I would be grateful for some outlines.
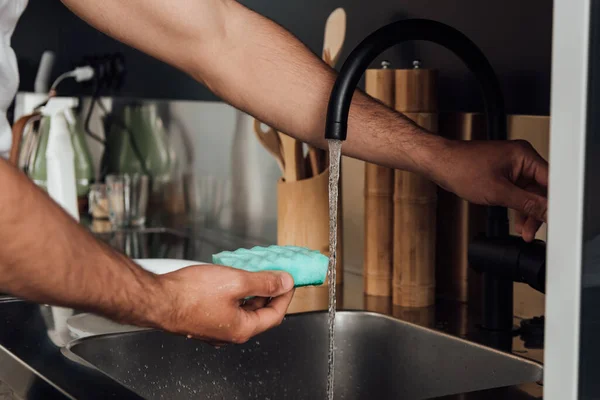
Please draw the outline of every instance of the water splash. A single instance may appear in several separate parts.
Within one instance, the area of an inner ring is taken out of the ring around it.
[[[329,250],[330,254],[328,271],[329,293],[329,313],[328,317],[329,331],[328,370],[327,387],[328,400],[333,400],[334,392],[335,337],[334,333],[335,327],[336,299],[336,274],[337,252],[337,229],[339,178],[341,152],[342,140],[328,140],[329,146],[330,169],[329,172]]]

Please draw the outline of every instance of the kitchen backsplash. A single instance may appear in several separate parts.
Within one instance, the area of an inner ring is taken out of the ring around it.
[[[255,138],[252,128],[253,118],[222,102],[178,101],[160,101],[135,99],[137,103],[155,104],[167,135],[171,158],[172,176],[175,183],[169,190],[182,192],[186,197],[186,203],[194,217],[207,221],[219,228],[243,236],[271,243],[276,242],[276,184],[280,174],[277,164]],[[28,93],[18,93],[15,107],[15,119],[29,111],[40,102],[40,95]],[[90,138],[86,137],[97,175],[103,151],[103,145]],[[103,138],[105,134],[101,119],[102,113],[99,107],[95,107],[90,124],[90,130]],[[102,102],[110,110],[128,100],[103,98]],[[83,111],[89,106],[89,99],[82,99]]]

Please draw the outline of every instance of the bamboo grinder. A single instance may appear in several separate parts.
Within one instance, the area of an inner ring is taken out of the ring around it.
[[[392,286],[392,276],[393,204],[394,170],[369,163],[365,163],[365,183],[364,192],[365,208],[364,219],[365,239],[363,275],[364,283],[364,294],[371,296],[391,296]],[[394,108],[395,76],[395,70],[389,69],[390,63],[383,60],[381,69],[368,69],[365,74],[366,92],[390,108]]]
[[[394,182],[394,228],[393,251],[393,305],[405,307],[427,307],[435,304],[435,266],[437,186],[419,174],[403,171],[395,171]],[[431,132],[437,132],[437,121],[436,70],[420,69],[420,61],[415,61],[412,69],[395,70],[395,108],[416,123]]]

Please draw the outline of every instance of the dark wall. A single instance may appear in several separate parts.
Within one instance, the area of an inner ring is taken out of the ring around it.
[[[548,114],[549,109],[552,11],[552,2],[547,0],[509,0],[498,2],[471,0],[330,0],[312,1],[242,0],[245,5],[276,21],[295,34],[314,51],[320,54],[322,45],[324,23],[330,12],[338,6],[344,6],[348,14],[348,29],[345,49],[340,60],[344,60],[352,48],[364,37],[381,26],[398,19],[411,17],[428,18],[446,23],[460,30],[472,39],[486,54],[500,77],[506,98],[507,110],[512,113]],[[121,95],[137,97],[208,100],[216,98],[204,88],[185,75],[164,64],[125,46],[96,31],[73,15],[57,0],[31,0],[16,30],[13,39],[22,76],[21,90],[31,90],[40,56],[44,49],[56,50],[59,60],[54,73],[64,70],[83,56],[93,53],[120,51],[126,54],[129,74]],[[425,67],[440,69],[440,108],[447,110],[479,110],[481,105],[477,86],[459,60],[445,50],[429,43],[415,43],[394,47],[382,57],[391,60],[394,67],[408,67],[416,56],[421,59]]]

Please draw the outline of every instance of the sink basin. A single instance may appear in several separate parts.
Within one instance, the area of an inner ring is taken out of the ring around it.
[[[325,399],[327,367],[327,314],[323,312],[289,315],[281,326],[256,337],[244,345],[231,345],[218,349],[199,341],[158,331],[141,331],[89,337],[72,342],[67,348],[78,360],[101,371],[145,398],[263,399]],[[442,333],[379,314],[359,311],[340,311],[336,319],[336,353],[335,386],[337,399],[425,399],[537,381],[542,379],[542,368],[539,364]]]

